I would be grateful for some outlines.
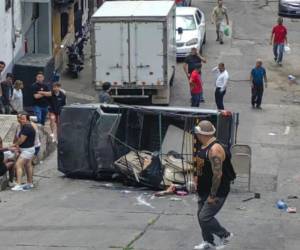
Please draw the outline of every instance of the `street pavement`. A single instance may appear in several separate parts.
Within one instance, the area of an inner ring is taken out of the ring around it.
[[[300,46],[298,38],[300,30],[298,22],[285,19],[285,23],[288,27],[290,44],[293,53],[285,56],[283,68],[275,66],[269,41],[271,27],[276,21],[276,1],[272,2],[266,7],[264,1],[226,0],[233,31],[231,38],[227,38],[224,45],[220,45],[215,42],[215,29],[210,23],[209,14],[216,1],[196,1],[192,3],[205,11],[207,23],[207,43],[203,52],[208,61],[203,68],[205,103],[202,107],[215,109],[213,77],[210,71],[218,62],[224,61],[231,77],[225,100],[225,108],[240,113],[240,125],[238,133],[238,143],[251,145],[252,151],[252,184],[250,193],[234,189],[218,216],[222,224],[236,235],[226,249],[234,250],[298,250],[300,245],[300,222],[299,213],[290,214],[275,207],[277,199],[285,199],[289,205],[300,209],[299,199],[288,199],[289,194],[300,197],[300,172],[299,165],[300,143],[300,123],[299,88],[288,84],[287,75],[292,74],[299,77],[299,64]],[[64,178],[57,170],[55,153],[37,167],[35,179],[36,188],[32,191],[15,193],[11,191],[1,192],[0,249],[11,250],[69,249],[80,250],[90,249],[105,250],[114,249],[131,250],[184,250],[191,249],[202,240],[196,217],[197,201],[196,196],[180,197],[152,198],[153,191],[135,189],[115,183],[105,183],[86,180],[76,180]],[[250,103],[250,92],[249,73],[258,57],[263,59],[269,78],[269,86],[265,91],[262,110],[252,110]],[[79,80],[71,80],[64,74],[62,84],[69,94],[69,102],[89,102],[96,100],[97,94],[94,90],[91,82],[90,61],[87,59],[86,68]],[[177,62],[176,79],[172,92],[172,105],[189,106],[189,98],[188,85],[182,69],[182,62]],[[241,201],[252,196],[254,192],[259,192],[262,199],[255,199],[245,202]],[[142,205],[138,202],[143,199],[151,205]]]

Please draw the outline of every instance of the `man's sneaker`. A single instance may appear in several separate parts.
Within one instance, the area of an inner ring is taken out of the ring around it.
[[[21,185],[17,184],[12,188],[10,189],[13,191],[23,191],[23,186],[25,185]]]
[[[31,183],[32,184],[28,183],[23,186],[23,190],[30,190],[35,186]]]
[[[203,250],[208,249],[206,250],[212,249],[216,249],[215,245],[211,243],[204,241],[198,245],[197,245],[193,248],[196,250]]]
[[[15,181],[11,182],[10,180],[8,183],[8,187],[13,187],[17,185]]]
[[[230,241],[234,236],[234,234],[232,233],[228,233],[225,237],[221,238],[221,242],[225,245],[229,243]]]

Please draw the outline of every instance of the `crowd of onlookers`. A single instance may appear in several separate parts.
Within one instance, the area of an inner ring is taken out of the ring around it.
[[[204,102],[204,90],[202,66],[207,60],[198,53],[197,48],[192,48],[190,54],[185,59],[183,68],[189,82],[191,97],[191,107],[199,107],[201,102]],[[266,70],[263,66],[263,62],[261,59],[257,59],[255,65],[250,72],[249,76],[249,80],[251,83],[251,105],[253,109],[262,109],[261,105],[264,91],[264,88],[267,88],[267,75]],[[270,38],[270,43],[273,47],[274,60],[278,66],[282,67],[283,55],[285,49],[289,49],[287,35],[287,29],[283,24],[283,18],[280,16],[277,20],[277,24],[273,27]],[[220,62],[216,67],[211,70],[214,75],[215,95],[215,102],[218,110],[224,110],[224,98],[229,80],[229,74],[225,67],[224,63]],[[217,5],[212,12],[212,21],[216,26],[216,32],[217,36],[216,41],[220,43],[221,45],[224,44],[223,36],[224,30],[220,29],[226,19],[226,25],[229,25],[229,20],[226,7],[223,4],[223,0],[218,0]]]
[[[48,118],[50,122],[51,136],[54,143],[57,139],[57,126],[59,122],[59,118],[62,108],[66,103],[66,98],[65,91],[61,89],[61,85],[58,81],[51,84],[45,82],[45,78],[43,72],[37,72],[35,82],[31,85],[31,89],[27,90],[33,92],[33,118],[28,112],[24,111],[23,100],[23,91],[27,91],[23,87],[23,82],[19,80],[15,80],[12,73],[7,73],[4,80],[2,74],[5,68],[5,62],[0,61],[0,114],[16,114],[18,124],[12,144],[7,147],[3,146],[2,138],[0,136],[0,176],[6,175],[9,171],[9,186],[15,191],[29,190],[33,188],[33,163],[38,155],[40,149],[41,143],[39,130],[39,126],[44,126]],[[23,170],[25,170],[27,180],[25,184],[22,182]]]

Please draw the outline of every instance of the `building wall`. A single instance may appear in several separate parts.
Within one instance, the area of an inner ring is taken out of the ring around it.
[[[82,23],[84,26],[87,22],[89,17],[88,14],[89,7],[88,4],[88,0],[76,0],[74,3],[64,8],[53,8],[52,13],[52,19],[53,49],[53,53],[55,60],[55,68],[65,69],[67,61],[66,46],[70,45],[74,41],[75,37],[74,16],[74,6],[77,2],[79,6],[83,13],[82,18]],[[61,35],[61,13],[67,12],[69,17],[68,28],[68,33],[62,40]],[[63,48],[60,47],[63,46]]]
[[[0,32],[1,36],[0,47],[0,60],[5,62],[7,66],[5,70],[5,72],[7,72],[11,71],[13,62],[13,56],[12,35],[12,8],[10,8],[7,12],[5,9],[5,1],[0,1]]]
[[[32,16],[32,8],[31,4],[22,2],[19,0],[11,1],[15,4],[7,11],[5,11],[5,0],[0,0],[0,32],[1,36],[0,43],[0,60],[5,61],[7,65],[4,73],[13,71],[11,70],[15,62],[25,55],[25,38],[27,38],[32,22],[31,18]],[[62,65],[67,59],[65,53],[65,49],[61,49],[60,46],[62,44],[66,45],[72,43],[74,40],[74,5],[78,1],[79,7],[83,11],[82,22],[84,25],[88,19],[88,12],[89,8],[88,4],[88,0],[78,0],[67,8],[69,15],[69,22],[68,33],[62,41],[61,36],[61,24],[60,15],[61,11],[57,9],[52,10],[52,33],[52,52],[56,62],[56,68]],[[42,25],[37,29],[43,30]],[[40,50],[44,51],[40,46]],[[46,42],[42,43],[46,45]],[[43,38],[40,39],[42,42]]]

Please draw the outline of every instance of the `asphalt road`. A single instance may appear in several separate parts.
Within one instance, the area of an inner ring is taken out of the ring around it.
[[[268,44],[270,30],[276,19],[276,2],[264,7],[265,1],[245,0],[226,1],[233,30],[232,38],[227,38],[222,46],[216,43],[214,27],[207,22],[207,44],[203,51],[209,62],[203,67],[205,100],[204,108],[215,108],[213,96],[213,80],[210,69],[221,61],[225,63],[231,79],[225,99],[225,107],[241,114],[238,143],[249,144],[252,148],[252,191],[261,192],[261,199],[242,203],[243,199],[250,197],[253,193],[237,192],[232,193],[218,217],[227,228],[234,233],[235,237],[227,249],[236,250],[298,250],[300,243],[300,222],[299,214],[290,214],[278,210],[275,206],[276,200],[280,198],[287,199],[288,194],[300,196],[300,175],[299,164],[300,142],[300,108],[297,101],[299,97],[298,87],[290,87],[287,82],[287,75],[299,72],[299,61],[300,47],[297,39],[300,31],[298,22],[285,20],[289,30],[289,38],[293,53],[286,56],[283,68],[278,68],[272,60],[271,48]],[[35,179],[36,187],[33,191],[15,193],[11,191],[2,192],[0,207],[2,214],[0,221],[0,249],[11,250],[69,249],[80,250],[94,249],[101,250],[117,249],[152,250],[182,250],[193,249],[193,246],[201,241],[201,234],[196,219],[196,197],[192,195],[178,200],[151,198],[151,191],[129,189],[118,185],[91,181],[65,179],[56,169],[56,154],[38,166]],[[263,58],[269,78],[269,86],[265,93],[261,111],[251,109],[250,98],[249,72],[257,57]],[[63,77],[62,83],[69,94],[69,102],[90,102],[97,94],[92,88],[89,60],[87,66],[80,79],[76,81]],[[172,92],[172,105],[189,106],[188,86],[182,70],[182,64],[178,63],[175,83]],[[193,1],[193,5],[200,6],[208,16],[215,1]],[[139,195],[150,203],[151,207],[139,204],[138,199]],[[288,200],[290,206],[295,206],[300,210],[300,200]]]

